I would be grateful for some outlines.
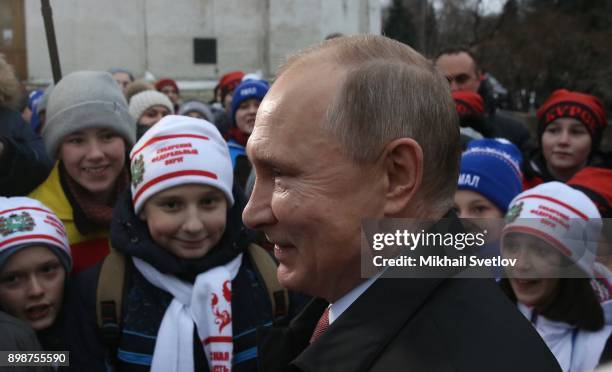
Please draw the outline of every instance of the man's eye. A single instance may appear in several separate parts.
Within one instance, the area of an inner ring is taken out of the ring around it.
[[[466,74],[459,74],[453,79],[459,84],[463,84],[467,82],[470,78],[470,76]]]
[[[272,178],[276,179],[277,178],[281,177],[282,174],[279,169],[273,168],[271,171]]]

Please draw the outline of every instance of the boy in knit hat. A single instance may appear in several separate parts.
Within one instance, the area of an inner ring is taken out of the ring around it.
[[[44,348],[48,350],[60,350],[55,340],[54,329],[62,309],[65,284],[71,270],[72,260],[65,229],[61,222],[53,212],[37,200],[24,197],[0,198],[0,309],[5,312],[25,322],[36,331]]]
[[[246,154],[246,144],[249,137],[253,130],[257,111],[260,103],[266,94],[269,88],[268,83],[262,80],[251,80],[244,80],[234,91],[231,106],[230,117],[232,125],[229,129],[227,134],[230,153],[234,170],[234,176],[238,184],[244,189],[251,169],[251,166]]]
[[[121,91],[109,73],[94,71],[80,71],[65,75],[52,91],[47,108],[47,121],[42,133],[47,152],[56,162],[47,179],[31,193],[30,197],[39,200],[52,209],[65,225],[74,260],[74,270],[78,272],[98,262],[108,254],[108,233],[113,207],[119,194],[128,186],[129,178],[126,163],[126,153],[135,141],[135,123],[129,114],[126,101]]]
[[[482,139],[470,141],[466,151],[462,154],[458,184],[458,189],[455,195],[455,205],[460,218],[476,218],[480,219],[495,218],[503,218],[510,202],[521,190],[521,177],[520,164],[522,159],[519,149],[507,140],[501,139]]]
[[[520,170],[521,154],[517,147],[505,139],[481,139],[471,141],[466,151],[462,154],[458,184],[458,188],[454,197],[457,213],[468,230],[474,229],[474,233],[486,231],[486,244],[478,248],[477,253],[482,257],[499,257],[499,239],[503,225],[503,218],[512,199],[521,192],[521,174]],[[500,267],[494,269],[495,277],[500,277],[502,272]]]
[[[174,109],[171,101],[166,95],[154,90],[146,90],[135,95],[130,99],[129,106],[129,110],[130,114],[137,124],[137,140],[149,129],[155,124],[161,120],[164,116],[172,114]]]
[[[94,310],[79,313],[83,316],[75,321],[72,366],[80,370],[103,370],[105,355],[115,359],[118,370],[187,371],[212,370],[256,370],[255,328],[273,320],[271,304],[249,255],[243,253],[252,240],[240,220],[245,200],[233,188],[232,168],[227,145],[214,125],[200,119],[171,115],[165,117],[139,140],[130,154],[132,175],[131,190],[116,206],[111,233],[112,246],[126,257],[126,283],[123,302],[122,331],[116,351],[104,347],[93,319]],[[77,291],[75,308],[91,306],[99,272],[97,268],[85,274]]]

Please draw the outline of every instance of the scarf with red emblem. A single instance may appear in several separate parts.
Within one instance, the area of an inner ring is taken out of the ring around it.
[[[195,324],[200,339],[211,371],[231,371],[233,352],[231,297],[231,283],[237,274],[242,262],[242,253],[227,264],[215,267],[198,275],[193,285],[183,281],[174,276],[162,273],[144,261],[133,257],[135,266],[149,283],[175,296],[165,313],[157,335],[151,368],[151,372],[178,372],[194,370],[193,341],[193,328]]]

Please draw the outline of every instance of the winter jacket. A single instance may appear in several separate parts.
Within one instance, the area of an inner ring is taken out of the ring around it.
[[[71,301],[69,308],[75,319],[68,335],[71,353],[71,368],[76,371],[105,371],[105,363],[115,364],[117,371],[148,371],[152,361],[157,334],[167,308],[173,299],[172,295],[148,282],[133,264],[131,257],[137,257],[152,265],[161,272],[174,275],[185,281],[192,282],[198,274],[225,262],[243,252],[252,240],[251,234],[241,224],[241,213],[245,198],[238,195],[239,190],[234,187],[235,207],[229,210],[226,230],[220,242],[204,258],[196,260],[180,260],[152,242],[145,222],[134,215],[129,191],[120,199],[115,209],[111,230],[113,247],[126,255],[126,280],[124,286],[121,333],[117,350],[107,357],[108,348],[104,344],[96,322],[96,291],[101,264],[77,276],[71,291]],[[256,328],[271,326],[273,320],[272,309],[265,287],[248,255],[244,253],[241,267],[232,282],[232,321],[234,345],[234,371],[257,371]],[[194,365],[196,371],[208,371],[208,364],[200,341],[194,328]]]
[[[247,156],[245,147],[240,144],[233,139],[228,139],[228,146],[230,154],[232,161],[232,165],[234,169],[234,177],[236,181],[242,189],[246,188],[247,181],[251,170],[251,165],[249,160]]]
[[[532,145],[530,141],[530,135],[526,125],[514,117],[508,112],[499,109],[495,109],[487,114],[487,119],[488,125],[491,131],[490,138],[505,138],[514,144],[524,152],[530,150]]]
[[[78,230],[73,204],[69,200],[66,191],[66,187],[62,184],[59,166],[59,161],[53,168],[48,178],[28,196],[30,197],[39,200],[53,211],[63,223],[66,229],[71,249],[73,261],[73,271],[77,273],[85,269],[94,265],[105,257],[109,253],[108,234],[108,229],[98,228],[91,232],[84,233]]]
[[[604,312],[605,326],[600,330],[595,332],[582,330],[564,322],[554,321],[548,319],[541,315],[537,316],[533,323],[534,326],[538,332],[557,359],[564,372],[572,372],[593,371],[600,361],[603,352],[612,332],[612,301],[602,304]],[[518,302],[518,307],[522,314],[529,319],[531,319],[533,309],[526,306]]]
[[[33,190],[46,179],[53,166],[53,162],[46,153],[42,139],[25,123],[18,112],[0,106],[0,140],[5,148],[0,155],[0,196],[25,196]]]
[[[401,278],[401,272],[404,268],[390,267],[343,312],[315,342],[309,343],[313,331],[328,303],[318,298],[312,302],[286,327],[273,327],[261,330],[257,336],[261,371],[325,371],[329,372],[360,371],[538,371],[559,371],[557,362],[537,333],[506,298],[492,280],[444,277]],[[449,227],[437,225],[432,232],[445,233],[458,233],[463,230],[453,212],[446,216]],[[444,247],[417,247],[415,251],[434,255],[445,252]]]
[[[523,178],[523,191],[534,187],[542,183],[554,181],[559,181],[552,176],[548,170],[546,164],[546,162],[540,149],[533,150],[525,156],[522,166]],[[594,166],[612,169],[612,162],[611,155],[595,151],[590,156],[586,166]]]
[[[24,352],[29,351],[33,352],[38,351],[43,351],[34,331],[26,324],[22,322],[22,321],[0,311],[0,334],[3,334],[0,338],[0,350],[7,351],[20,351]],[[14,366],[6,369],[12,372],[49,372],[53,371],[51,367],[18,367]]]

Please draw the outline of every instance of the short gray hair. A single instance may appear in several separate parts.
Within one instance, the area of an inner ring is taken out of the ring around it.
[[[388,142],[398,138],[412,138],[422,147],[424,158],[422,197],[427,201],[443,203],[439,206],[450,206],[456,189],[461,151],[458,118],[447,80],[440,74],[432,63],[408,46],[383,36],[359,35],[332,39],[309,48],[289,58],[279,70],[278,77],[294,65],[326,59],[346,68],[347,74],[341,89],[329,106],[322,128],[340,141],[348,157],[360,164],[374,163]]]

